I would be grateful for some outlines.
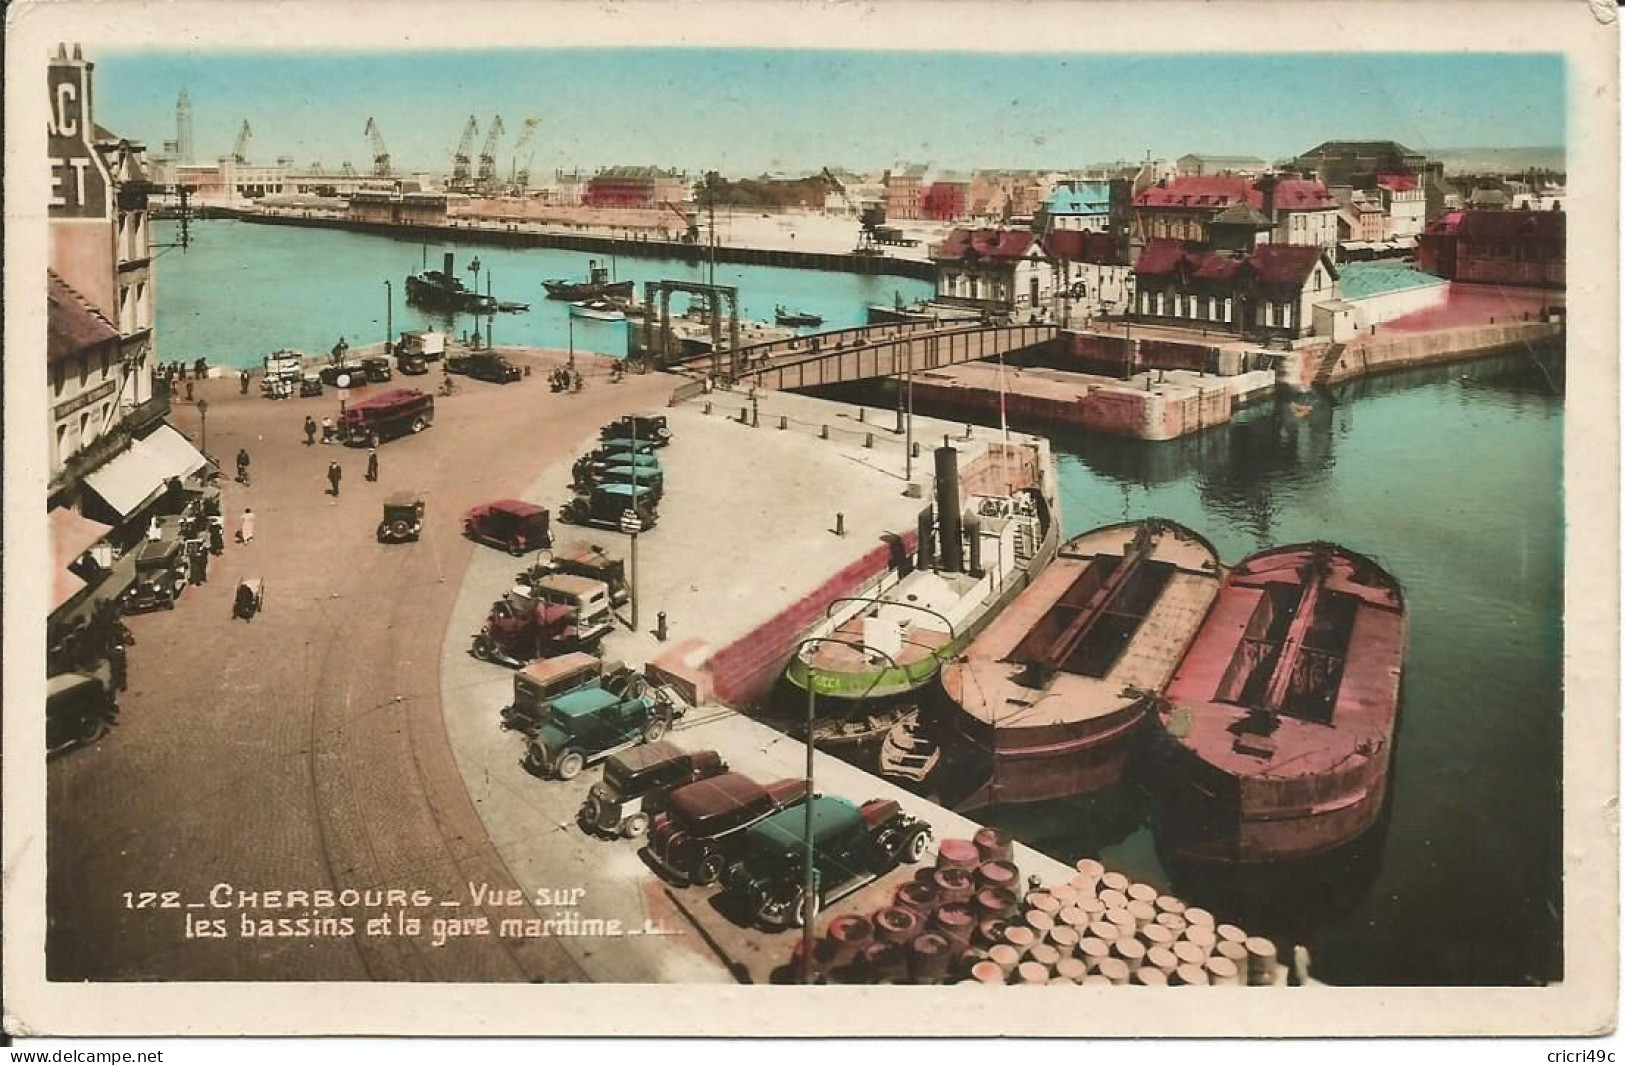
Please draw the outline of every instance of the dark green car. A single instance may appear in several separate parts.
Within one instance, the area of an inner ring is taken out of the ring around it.
[[[812,801],[812,834],[819,909],[856,891],[905,862],[919,862],[931,838],[931,825],[903,813],[895,800],[874,799],[859,806],[843,798],[822,795]],[[727,889],[742,912],[768,928],[804,925],[806,918],[804,859],[807,810],[803,807],[777,812],[747,830],[743,859],[728,870]]]
[[[679,713],[674,707],[641,685],[630,686],[625,695],[618,695],[596,684],[562,695],[552,701],[546,721],[530,736],[522,766],[538,776],[572,779],[587,766],[640,743],[653,743],[665,735]]]

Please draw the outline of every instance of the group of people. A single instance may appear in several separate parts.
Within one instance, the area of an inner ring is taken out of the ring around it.
[[[570,391],[577,392],[581,391],[584,385],[584,380],[580,372],[572,367],[559,367],[550,372],[550,389],[555,392]]]

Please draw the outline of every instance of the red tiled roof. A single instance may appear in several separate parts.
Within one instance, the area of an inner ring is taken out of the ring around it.
[[[1187,253],[1185,243],[1177,239],[1157,238],[1146,243],[1135,265],[1136,275],[1160,276],[1174,273],[1181,262],[1186,260]]]
[[[1419,180],[1417,175],[1406,173],[1379,174],[1378,184],[1381,188],[1391,191],[1398,192],[1414,190],[1419,187]]]
[[[1256,246],[1249,261],[1257,271],[1259,282],[1266,284],[1281,284],[1300,285],[1305,282],[1323,253],[1318,246],[1308,245],[1264,244]]]
[[[1261,244],[1246,258],[1227,256],[1213,250],[1170,239],[1157,239],[1147,242],[1135,267],[1136,276],[1171,276],[1183,265],[1194,279],[1224,281],[1237,277],[1244,270],[1251,270],[1262,284],[1303,285],[1323,254],[1319,246]]]
[[[52,271],[48,271],[48,324],[47,348],[48,364],[75,356],[81,352],[107,342],[118,342],[118,330],[81,295]]]
[[[1185,208],[1218,211],[1237,203],[1243,203],[1257,210],[1263,211],[1265,200],[1264,193],[1257,183],[1235,176],[1180,177],[1165,186],[1154,186],[1137,195],[1133,201],[1136,208]],[[1276,181],[1275,202],[1277,209],[1292,210],[1335,209],[1336,200],[1320,181],[1285,177]]]
[[[1109,234],[1077,230],[1053,230],[1045,239],[1043,247],[1046,254],[1052,258],[1071,262],[1110,263],[1117,262],[1115,242]]]
[[[1458,232],[1466,212],[1460,211],[1448,212],[1426,226],[1424,232],[1429,235],[1442,236],[1453,236]]]
[[[976,257],[1000,259],[1019,259],[1027,254],[1035,240],[1035,234],[1028,231],[985,229],[970,230],[956,227],[942,242],[934,257],[939,260],[964,260],[971,251]]]

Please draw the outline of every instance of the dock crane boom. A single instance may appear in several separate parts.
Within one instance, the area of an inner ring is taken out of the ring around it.
[[[246,163],[246,154],[252,133],[249,123],[245,118],[242,125],[232,150],[232,159],[239,164]]]
[[[471,161],[470,154],[473,142],[478,132],[477,119],[471,115],[465,127],[455,153],[451,181],[452,187],[467,187],[471,178]]]
[[[505,132],[501,116],[496,114],[490,127],[479,158],[477,185],[482,191],[489,191],[495,180],[495,153],[498,137]]]
[[[521,134],[513,149],[514,185],[518,191],[524,192],[528,186],[534,149],[521,161],[521,155],[530,143],[541,121],[538,117],[531,117],[524,121]]]
[[[693,244],[698,242],[700,231],[697,214],[686,213],[670,201],[662,201],[662,206],[668,209],[684,221],[685,229],[680,241],[689,244]]]
[[[365,135],[370,139],[374,162],[372,176],[385,178],[390,177],[392,173],[390,157],[379,129],[374,118],[370,117],[366,121]]]

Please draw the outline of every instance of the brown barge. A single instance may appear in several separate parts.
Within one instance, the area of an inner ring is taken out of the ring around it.
[[[1169,521],[1151,519],[1099,528],[1069,541],[1054,561],[970,647],[963,657],[942,669],[943,686],[949,701],[948,756],[988,778],[955,803],[957,810],[972,810],[997,802],[1033,802],[1093,793],[1120,780],[1155,698],[1172,674],[1219,592],[1222,570],[1214,548],[1195,532]]]
[[[1181,858],[1226,862],[1260,862],[1308,856],[1353,840],[1377,821],[1383,805],[1398,713],[1407,619],[1399,583],[1372,560],[1336,545],[1312,542],[1251,555],[1230,573],[1209,616],[1173,679],[1158,712],[1159,763],[1155,787],[1159,847]]]

